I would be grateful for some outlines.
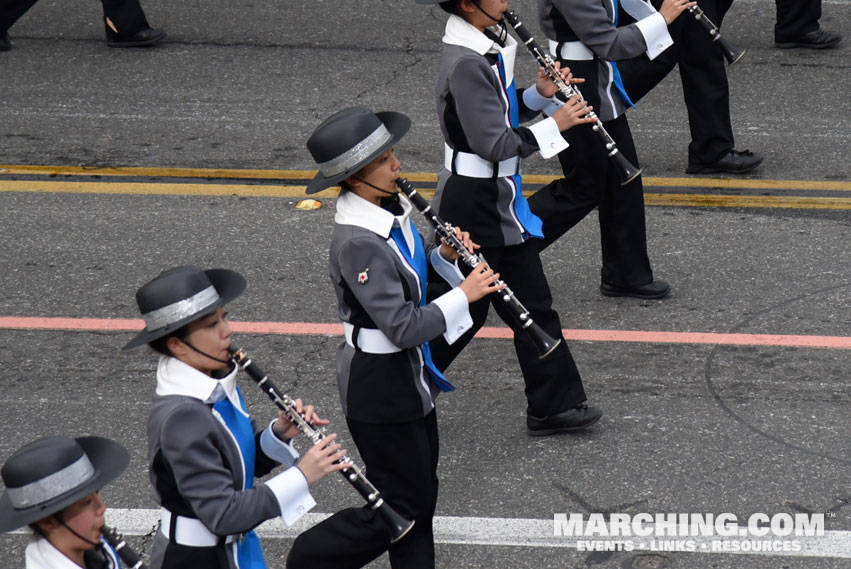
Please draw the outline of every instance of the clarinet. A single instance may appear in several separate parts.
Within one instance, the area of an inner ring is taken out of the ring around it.
[[[440,237],[458,253],[459,257],[466,265],[472,269],[482,263],[487,264],[483,256],[470,252],[456,234],[452,225],[442,220],[437,214],[432,211],[431,204],[417,193],[416,189],[404,178],[398,178],[396,184],[412,203],[428,220],[434,228],[436,234]],[[557,339],[551,337],[537,324],[533,320],[529,312],[517,298],[504,281],[497,279],[495,285],[506,285],[498,293],[510,311],[518,320],[522,329],[528,334],[535,344],[540,354],[539,359],[543,359],[552,353],[561,342],[561,338]]]
[[[147,569],[147,567],[136,552],[128,546],[124,538],[116,529],[104,525],[101,529],[101,533],[105,539],[116,552],[124,564],[130,569]]]
[[[281,394],[277,387],[267,376],[249,357],[245,351],[231,346],[228,350],[236,364],[263,390],[274,403],[296,426],[304,434],[316,444],[326,436],[324,429],[316,429],[297,412],[296,402],[287,394]],[[339,472],[348,480],[366,501],[369,506],[379,514],[391,532],[391,543],[397,542],[407,534],[415,523],[404,518],[383,500],[380,493],[347,454],[336,462],[347,464],[346,468]]]
[[[726,38],[722,37],[719,29],[712,21],[707,18],[705,14],[699,6],[695,5],[687,9],[699,23],[700,22],[707,31],[711,37],[713,42],[717,43],[729,65],[733,65],[739,61],[744,55],[745,51],[734,47]]]
[[[570,98],[576,96],[583,100],[581,93],[576,86],[566,83],[555,67],[555,63],[549,54],[543,52],[533,37],[525,28],[515,12],[508,10],[503,14],[503,18],[511,25],[519,39],[528,49],[545,72],[556,85],[563,96]],[[623,186],[628,184],[640,175],[641,169],[634,166],[619,152],[616,143],[606,130],[602,122],[594,112],[590,111],[584,118],[590,118],[595,120],[591,127],[596,134],[619,171]]]

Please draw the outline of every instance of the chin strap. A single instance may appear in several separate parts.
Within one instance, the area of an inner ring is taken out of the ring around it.
[[[101,542],[96,543],[89,540],[78,533],[73,529],[65,523],[61,516],[57,515],[58,516],[54,516],[57,521],[69,531],[78,538],[83,541],[95,547],[103,546]]]
[[[233,361],[230,359],[224,360],[217,358],[198,349],[185,339],[181,340],[181,341],[193,350],[198,353],[206,357],[218,362],[225,364],[229,364]]]
[[[486,11],[482,9],[478,2],[473,2],[474,6],[489,19],[499,26],[500,30],[499,35],[495,34],[489,30],[485,30],[485,35],[498,43],[503,47],[505,46],[505,41],[508,34],[505,21],[501,18],[496,18]]]
[[[376,190],[391,196],[395,196],[399,194],[395,191],[392,192],[378,187],[370,183],[363,179],[356,176],[351,176],[355,179],[367,185]]]

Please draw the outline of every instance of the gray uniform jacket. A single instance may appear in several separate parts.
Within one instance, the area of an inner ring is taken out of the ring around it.
[[[530,218],[518,174],[521,159],[538,150],[545,159],[555,155],[567,146],[553,118],[548,118],[527,127],[518,124],[532,119],[541,111],[553,111],[561,104],[554,99],[543,98],[533,86],[514,96],[514,63],[518,43],[507,35],[504,46],[454,14],[447,20],[436,88],[438,117],[447,150],[447,160],[439,174],[434,203],[442,218],[469,231],[476,242],[485,247],[516,245],[540,231],[540,220]],[[492,175],[463,167],[465,163],[491,163],[493,171],[501,163],[516,163],[516,169]]]
[[[212,402],[227,397],[234,403],[237,399],[235,392],[236,368],[224,378],[216,380],[171,357],[161,357],[158,366],[158,384],[148,425],[148,445],[150,476],[157,500],[172,515],[200,521],[213,537],[235,536],[251,530],[264,521],[281,515],[288,526],[315,505],[304,477],[298,469],[291,468],[261,484],[246,489],[240,451],[231,433],[216,417],[212,409]],[[255,476],[264,476],[280,463],[293,465],[299,455],[292,447],[278,440],[269,428],[256,435]],[[185,556],[186,568],[203,559],[201,549],[178,551],[173,547],[167,551],[169,540],[161,527],[155,538],[151,559],[152,569],[162,566],[163,556],[167,555],[167,566],[177,566],[174,556]],[[176,532],[179,539],[182,530],[178,527]]]
[[[337,200],[337,211],[329,258],[330,275],[337,298],[338,313],[346,329],[346,339],[337,350],[337,381],[344,413],[350,419],[373,424],[400,423],[422,418],[432,411],[438,391],[423,364],[422,344],[443,334],[450,344],[472,326],[466,296],[462,290],[455,288],[424,306],[420,306],[421,284],[418,275],[404,259],[389,233],[394,225],[410,228],[408,218],[412,206],[404,196],[399,196],[403,211],[396,215],[349,192],[343,192]],[[447,281],[454,285],[462,281],[458,269],[442,259],[435,246],[425,243],[430,262]],[[405,238],[411,243],[414,237],[409,228]]]
[[[625,26],[616,26],[616,0],[538,0],[538,13],[541,30],[549,40],[550,51],[555,55],[561,54],[563,59],[570,61],[598,59],[598,80],[596,86],[591,82],[578,85],[579,90],[597,88],[603,108],[594,109],[602,121],[609,121],[619,116],[628,108],[614,87],[615,71],[611,62],[635,58],[645,53],[652,60],[673,43],[664,18],[649,3],[642,0],[622,0],[623,8],[638,21]]]

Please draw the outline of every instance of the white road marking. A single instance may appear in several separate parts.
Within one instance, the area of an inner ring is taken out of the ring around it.
[[[564,548],[581,548],[590,551],[587,546],[595,542],[598,547],[604,546],[606,538],[592,538],[582,539],[554,536],[554,520],[540,519],[457,517],[437,516],[434,521],[435,542],[439,544]],[[673,543],[694,542],[694,553],[714,554],[732,554],[795,557],[842,558],[851,559],[851,531],[826,530],[823,536],[774,538],[723,538],[719,536],[676,538],[632,538],[635,553],[672,551]],[[106,513],[107,523],[125,535],[134,536],[146,535],[153,532],[159,522],[159,510],[149,509],[108,509]],[[278,519],[267,521],[256,529],[262,539],[291,539],[315,524],[327,518],[331,514],[311,513],[306,515],[294,525],[288,528]],[[800,551],[743,551],[719,550],[719,542],[751,542],[756,544],[770,542],[797,541]],[[610,538],[608,542],[623,542],[626,538]],[[26,528],[14,533],[29,533]],[[668,547],[658,548],[668,542]]]

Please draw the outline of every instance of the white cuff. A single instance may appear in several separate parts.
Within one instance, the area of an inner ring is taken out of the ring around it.
[[[538,91],[537,87],[533,85],[523,91],[523,100],[525,105],[530,109],[542,112],[545,116],[550,116],[561,107],[564,103],[555,97],[544,98]]]
[[[443,335],[448,344],[452,344],[469,329],[473,326],[473,321],[469,312],[469,303],[463,290],[459,288],[453,288],[452,290],[442,295],[432,302],[439,307],[443,314],[446,325],[446,330]]]
[[[637,21],[636,25],[644,37],[647,48],[646,53],[649,59],[654,59],[674,43],[669,33],[667,23],[662,15],[657,12],[647,17]]]
[[[273,420],[267,429],[262,432],[260,439],[260,444],[262,452],[267,456],[278,462],[287,466],[291,466],[295,464],[299,456],[298,452],[292,444],[292,441],[285,443],[276,436],[272,430],[272,426],[276,420]]]
[[[464,279],[464,277],[457,265],[457,262],[451,262],[443,258],[439,252],[440,246],[433,248],[430,258],[431,263],[436,272],[449,284],[453,287],[457,287]]]
[[[274,493],[280,508],[282,521],[286,526],[290,526],[317,504],[309,491],[307,481],[302,472],[296,467],[292,467],[265,482],[265,485]]]
[[[541,156],[546,159],[554,156],[568,147],[568,144],[562,136],[554,118],[548,118],[527,127],[533,134],[538,144]]]

